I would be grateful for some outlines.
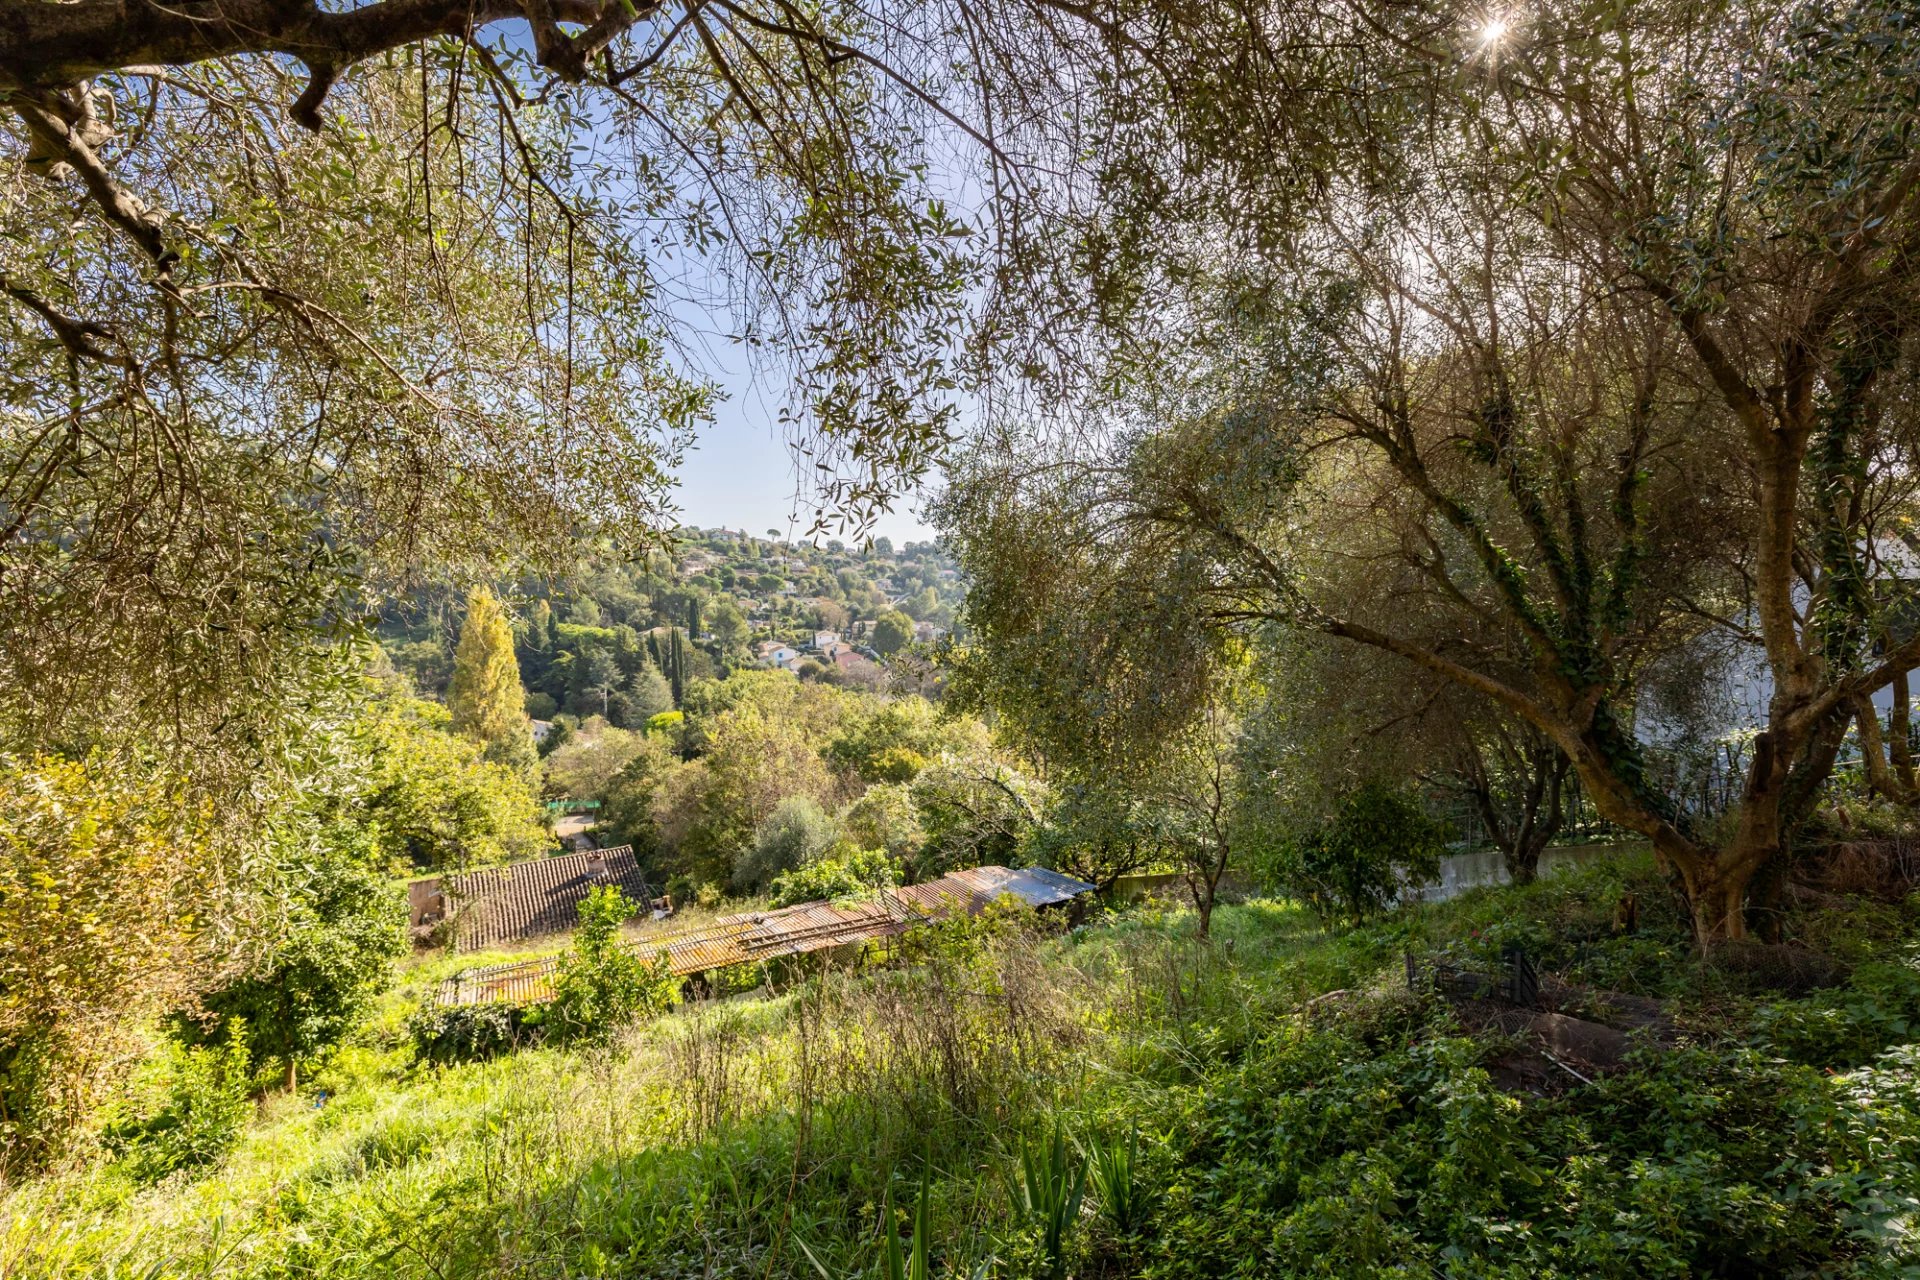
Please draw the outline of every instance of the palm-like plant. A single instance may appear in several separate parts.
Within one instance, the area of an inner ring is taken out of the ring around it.
[[[1080,1213],[1087,1179],[1087,1161],[1070,1148],[1063,1128],[1056,1122],[1050,1140],[1032,1146],[1022,1145],[1020,1170],[1007,1181],[1015,1219],[1039,1224],[1050,1274],[1057,1277],[1064,1275],[1066,1233]]]
[[[917,1190],[911,1221],[911,1239],[904,1246],[894,1224],[892,1192],[890,1188],[884,1201],[882,1227],[881,1280],[931,1280],[932,1273],[929,1259],[929,1226],[927,1180],[923,1175]]]
[[[1121,1235],[1128,1235],[1137,1230],[1145,1220],[1146,1200],[1137,1178],[1138,1131],[1135,1127],[1123,1138],[1096,1139],[1082,1149],[1088,1164],[1088,1179],[1100,1207]]]

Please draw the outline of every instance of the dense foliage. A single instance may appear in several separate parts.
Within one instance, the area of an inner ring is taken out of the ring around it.
[[[1443,848],[1441,827],[1423,811],[1416,798],[1371,782],[1342,798],[1330,815],[1304,824],[1283,841],[1273,873],[1289,890],[1322,914],[1356,923],[1393,908],[1406,888],[1423,886],[1437,874]]]
[[[255,1110],[251,1094],[250,1030],[237,1019],[223,1027],[216,1046],[177,1047],[161,1061],[163,1080],[157,1109],[148,1114],[129,1116],[110,1125],[104,1135],[106,1147],[137,1182],[151,1183],[181,1170],[200,1170],[219,1161],[238,1145]]]
[[[993,690],[1035,721],[1122,747],[1178,730],[1206,703],[1208,658],[1284,648],[1303,631],[1372,655],[1334,697],[1388,709],[1370,731],[1433,717],[1453,730],[1426,760],[1526,814],[1499,824],[1524,867],[1534,818],[1569,771],[1602,817],[1651,841],[1686,888],[1701,948],[1773,927],[1797,834],[1812,818],[1839,759],[1858,751],[1873,790],[1904,808],[1918,804],[1908,680],[1920,656],[1901,535],[1915,518],[1914,318],[1920,315],[1920,201],[1913,130],[1920,35],[1900,2],[1541,6],[1517,13],[1341,0],[1329,5],[1238,3],[1129,10],[1061,63],[1088,85],[1060,144],[1094,156],[1093,194],[1067,220],[1088,244],[1104,361],[1072,408],[1002,414],[960,470],[944,514],[973,582],[968,623],[982,646],[1042,675]],[[1667,747],[1711,743],[1706,787],[1661,774]],[[1492,750],[1517,725],[1535,740]]]
[[[373,700],[355,727],[367,756],[365,788],[350,796],[340,820],[364,824],[387,863],[396,868],[436,869],[485,864],[538,854],[550,843],[531,784],[512,767],[485,760],[483,744],[451,732],[448,711],[439,704],[397,696]]]
[[[899,882],[900,869],[884,850],[844,846],[834,852],[775,877],[770,886],[770,902],[777,907],[812,901],[853,899]]]
[[[952,561],[933,542],[894,545],[884,537],[858,548],[833,539],[819,545],[720,530],[683,530],[672,550],[627,562],[582,554],[572,573],[558,580],[530,579],[516,584],[514,641],[529,707],[542,718],[603,716],[618,728],[637,729],[651,716],[676,707],[690,682],[756,664],[755,646],[770,640],[801,651],[812,647],[815,633],[827,630],[884,658],[915,642],[917,625],[939,634],[951,628],[965,585]],[[421,589],[390,605],[380,626],[383,646],[424,696],[443,694],[449,682],[462,612],[442,589]],[[850,674],[833,667],[816,673],[828,680],[874,685],[878,672]]]
[[[529,1010],[523,1007],[498,1003],[446,1007],[437,1003],[422,1005],[407,1021],[410,1043],[419,1062],[442,1066],[488,1059],[513,1050],[539,1044],[544,1030],[537,1022],[529,1022]]]
[[[1043,789],[973,717],[943,713],[919,694],[884,695],[798,679],[787,671],[750,669],[690,684],[678,720],[643,732],[622,731],[592,718],[547,756],[548,783],[565,794],[601,800],[601,837],[633,845],[682,901],[706,887],[745,893],[765,891],[778,875],[804,871],[841,847],[878,851],[892,866],[892,879],[929,878],[955,866],[1010,862],[1022,856],[1022,842],[1041,820]]]
[[[206,960],[206,920],[199,914],[205,864],[195,857],[208,817],[186,798],[185,784],[154,761],[101,753],[79,761],[47,756],[0,758],[0,1167],[36,1163],[85,1141],[90,1117],[103,1092],[140,1054],[139,1026],[191,999]]]
[[[244,877],[221,880],[222,860],[202,856],[223,818],[180,777],[153,758],[101,751],[80,760],[51,756],[6,759],[0,780],[0,1164],[33,1164],[89,1146],[100,1106],[154,1048],[155,1029],[168,1022],[189,1039],[223,1036],[231,1018],[245,1022],[252,1061],[279,1060],[290,1077],[295,1063],[323,1052],[357,1022],[372,997],[389,982],[402,944],[400,894],[385,878],[397,871],[539,852],[549,843],[530,785],[507,768],[481,760],[481,744],[449,733],[445,708],[385,694],[377,681],[360,681],[356,714],[316,726],[302,796],[282,796],[273,822],[251,833]]]
[[[251,1061],[278,1060],[289,1086],[295,1081],[298,1063],[338,1043],[365,1015],[373,997],[389,983],[394,964],[406,950],[404,898],[387,880],[367,829],[335,824],[321,829],[289,833],[289,837],[306,837],[281,854],[294,863],[280,879],[288,888],[287,915],[272,951],[254,960],[240,975],[198,999],[204,1017],[187,1023],[218,1039],[242,1028]]]

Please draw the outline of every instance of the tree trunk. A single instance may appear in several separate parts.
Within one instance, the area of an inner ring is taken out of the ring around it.
[[[1724,942],[1744,940],[1748,935],[1746,915],[1747,893],[1758,865],[1735,863],[1711,874],[1682,877],[1687,896],[1696,945],[1703,954]]]
[[[1910,740],[1911,727],[1909,673],[1902,670],[1892,682],[1892,706],[1888,736],[1890,760],[1895,776],[1909,792],[1920,791],[1920,777],[1916,773]]]
[[[1215,901],[1215,885],[1204,869],[1196,869],[1188,872],[1185,877],[1186,883],[1198,917],[1197,926],[1197,935],[1202,938],[1209,938],[1211,917]]]
[[[285,1090],[290,1093],[294,1092],[297,1087],[297,1061],[290,1055],[285,1061],[283,1083]]]
[[[1524,781],[1517,812],[1504,811],[1495,790],[1496,782],[1486,769],[1478,744],[1469,739],[1461,754],[1460,787],[1472,797],[1489,838],[1502,855],[1503,863],[1512,884],[1527,885],[1536,881],[1540,856],[1565,824],[1565,782],[1573,763],[1558,747],[1541,735],[1530,739],[1522,747],[1503,736],[1501,758],[1507,780],[1519,777]]]
[[[1649,838],[1659,863],[1678,878],[1687,905],[1697,947],[1704,953],[1723,942],[1747,937],[1746,898],[1754,876],[1780,854],[1780,804],[1785,775],[1771,741],[1763,733],[1755,745],[1755,756],[1735,808],[1739,818],[1736,834],[1725,844],[1717,846],[1698,844],[1643,802],[1604,764],[1575,760],[1575,767],[1602,818]]]
[[[1536,789],[1545,793],[1530,806],[1520,833],[1506,859],[1510,880],[1517,885],[1531,884],[1537,879],[1539,864],[1545,850],[1564,827],[1566,816],[1566,781],[1573,762],[1556,748],[1550,746],[1545,749],[1552,753],[1543,761],[1536,759],[1535,765],[1541,784]]]

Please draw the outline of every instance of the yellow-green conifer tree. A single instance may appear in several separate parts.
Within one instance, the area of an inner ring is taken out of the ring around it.
[[[487,759],[521,769],[531,768],[535,758],[526,712],[524,695],[510,627],[503,608],[489,590],[479,587],[470,592],[448,692],[448,703],[453,730],[484,744]]]

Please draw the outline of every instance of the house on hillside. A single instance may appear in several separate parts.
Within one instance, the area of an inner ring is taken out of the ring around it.
[[[841,638],[838,632],[830,630],[818,630],[813,633],[812,645],[824,652],[830,652],[833,646],[837,646],[841,642]]]
[[[789,646],[775,642],[764,642],[755,648],[757,660],[764,666],[773,667],[788,667],[797,662],[801,655],[798,651]]]
[[[644,909],[652,893],[630,845],[611,849],[590,849],[479,871],[413,880],[408,886],[409,924],[416,942],[427,943],[438,935],[465,951],[570,931],[577,925],[579,904],[596,886],[615,885]]]
[[[879,670],[879,665],[871,659],[850,648],[843,647],[832,655],[832,660],[836,668],[843,673],[851,675],[863,675],[875,673]]]

